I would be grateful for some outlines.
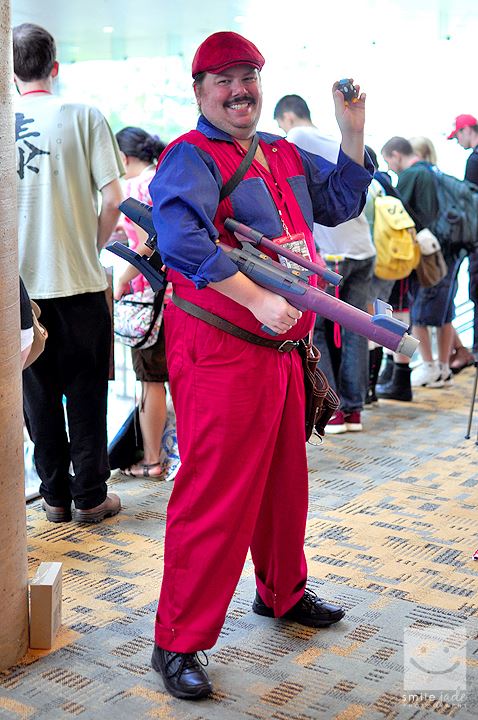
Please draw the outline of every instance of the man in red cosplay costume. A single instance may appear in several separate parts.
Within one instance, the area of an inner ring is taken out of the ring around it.
[[[177,139],[166,149],[150,188],[158,245],[175,292],[164,316],[170,384],[177,417],[177,430],[181,465],[168,506],[163,579],[156,621],[152,666],[161,673],[166,689],[176,697],[194,699],[210,695],[213,687],[196,653],[215,645],[250,547],[258,590],[251,610],[260,615],[283,618],[314,627],[325,627],[343,618],[343,608],[327,603],[306,588],[307,567],[303,548],[308,502],[303,371],[296,343],[313,328],[314,313],[299,311],[281,297],[260,287],[244,275],[215,241],[237,247],[235,237],[224,228],[225,218],[232,217],[283,243],[294,239],[294,248],[316,259],[312,230],[314,221],[333,226],[361,213],[373,167],[365,157],[363,139],[365,95],[347,105],[335,84],[333,90],[337,119],[343,139],[337,166],[298,148],[278,136],[261,132],[253,161],[237,187],[223,200],[219,192],[238,168],[252,142],[261,111],[262,95],[260,72],[265,60],[255,45],[235,32],[216,32],[198,47],[192,66],[194,90],[201,115],[196,129]],[[280,337],[274,339],[260,328],[265,324]]]

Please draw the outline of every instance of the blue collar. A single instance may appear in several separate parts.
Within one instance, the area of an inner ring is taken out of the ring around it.
[[[209,139],[226,141],[231,143],[235,140],[231,135],[213,125],[204,115],[200,115],[197,124],[197,129]],[[279,136],[267,133],[259,132],[260,139],[269,144],[281,139],[284,139]]]

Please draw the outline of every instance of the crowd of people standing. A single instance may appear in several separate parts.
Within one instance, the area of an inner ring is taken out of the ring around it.
[[[52,522],[98,522],[121,511],[120,499],[108,490],[106,407],[111,325],[105,298],[106,280],[98,256],[118,223],[124,175],[127,193],[151,205],[158,246],[172,285],[172,297],[165,310],[163,330],[155,347],[133,353],[134,372],[143,385],[140,416],[145,458],[126,470],[134,478],[158,475],[160,441],[165,419],[164,383],[168,380],[176,413],[181,464],[168,505],[163,576],[157,613],[152,663],[172,696],[192,700],[211,695],[212,684],[197,652],[214,646],[250,548],[257,588],[251,607],[254,613],[322,629],[342,620],[344,608],[317,597],[307,585],[307,566],[303,548],[308,505],[303,368],[297,346],[314,329],[323,368],[343,402],[325,430],[330,434],[362,430],[362,412],[368,397],[411,401],[413,386],[444,387],[469,359],[452,330],[456,258],[448,258],[448,274],[426,293],[411,273],[407,289],[374,275],[376,250],[366,204],[373,177],[380,186],[379,193],[396,193],[411,216],[417,231],[432,227],[438,208],[432,168],[436,161],[415,142],[396,135],[383,145],[382,158],[399,179],[396,187],[377,168],[364,146],[365,96],[356,85],[354,100],[348,101],[336,81],[332,95],[340,141],[324,137],[312,122],[307,103],[298,95],[283,96],[273,114],[288,138],[256,131],[262,108],[261,70],[266,60],[252,42],[233,32],[214,33],[198,47],[192,63],[193,90],[200,114],[197,127],[165,145],[141,128],[127,126],[115,136],[97,108],[60,102],[52,92],[58,68],[54,38],[43,28],[26,23],[14,29],[14,71],[19,94],[16,110],[18,165],[20,274],[32,299],[39,304],[49,336],[44,354],[24,372],[25,421],[35,446],[35,458],[46,517]],[[321,258],[344,277],[339,296],[362,311],[385,294],[402,310],[409,310],[413,331],[421,340],[422,365],[411,371],[406,356],[392,358],[390,379],[379,381],[370,394],[370,378],[380,363],[364,337],[329,324],[249,279],[227,254],[238,243],[225,222],[231,216],[273,238],[291,239],[310,262]],[[478,124],[472,116],[459,116],[450,136],[474,150],[467,163],[467,180],[477,181]],[[115,298],[146,281],[130,267],[115,280]],[[127,238],[135,251],[148,251],[139,229],[124,221]],[[437,327],[438,360],[433,360],[428,327]],[[471,276],[478,261],[471,257]]]

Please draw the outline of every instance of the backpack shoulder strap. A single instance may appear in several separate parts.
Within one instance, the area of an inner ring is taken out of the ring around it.
[[[250,146],[246,154],[235,172],[222,187],[220,193],[220,202],[229,196],[242,179],[252,163],[259,143],[259,135],[256,133],[253,138]]]

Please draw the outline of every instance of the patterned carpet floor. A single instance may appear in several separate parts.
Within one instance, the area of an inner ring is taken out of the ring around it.
[[[209,672],[215,688],[213,698],[193,704],[176,700],[163,691],[161,680],[150,667],[154,616],[161,577],[166,507],[173,483],[133,480],[118,473],[110,483],[123,499],[124,511],[95,527],[47,523],[37,501],[27,506],[30,577],[42,560],[63,562],[63,623],[52,651],[31,650],[19,665],[0,674],[0,718],[138,720],[143,719],[204,720],[427,720],[445,718],[468,720],[477,716],[478,692],[477,562],[471,558],[478,544],[478,448],[475,444],[478,408],[470,439],[465,439],[475,369],[470,367],[457,376],[453,388],[416,390],[414,403],[382,402],[364,412],[364,432],[328,437],[322,447],[309,446],[310,506],[306,545],[310,585],[321,596],[340,602],[348,609],[345,619],[332,628],[320,631],[256,616],[250,610],[255,587],[249,559],[230,607],[227,620],[216,646],[209,653]]]

